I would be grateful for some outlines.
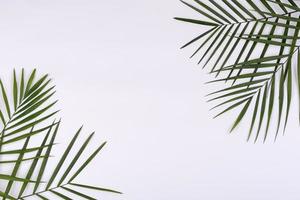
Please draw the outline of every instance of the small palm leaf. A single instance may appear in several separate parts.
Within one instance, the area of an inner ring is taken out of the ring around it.
[[[261,0],[253,1],[247,0],[242,3],[236,0],[206,1],[191,0],[191,3],[187,2],[183,2],[184,4],[200,14],[206,18],[201,18],[201,26],[205,26],[209,29],[185,45],[184,44],[183,48],[194,45],[202,40],[200,45],[192,56],[194,57],[201,52],[200,49],[205,49],[199,61],[203,67],[210,66],[210,72],[217,78],[210,83],[222,81],[226,84],[231,84],[230,86],[212,93],[208,96],[214,96],[208,101],[222,101],[212,108],[215,109],[222,107],[227,106],[215,116],[219,116],[235,108],[242,107],[240,112],[231,129],[233,131],[247,115],[251,118],[248,139],[253,135],[256,142],[263,131],[263,142],[267,139],[268,133],[270,129],[271,120],[275,108],[278,112],[277,119],[277,128],[274,136],[275,140],[281,127],[285,131],[288,120],[293,94],[293,71],[298,71],[297,86],[300,86],[299,72],[300,60],[296,55],[300,55],[299,50],[300,9],[295,1],[291,0],[286,1],[280,0]],[[198,19],[174,18],[178,20],[193,23]],[[294,57],[297,58],[298,65],[293,66]],[[251,134],[256,127],[256,134]]]
[[[6,181],[5,187],[0,189],[0,196],[3,199],[26,199],[30,197],[37,197],[43,199],[50,199],[46,196],[50,194],[62,199],[73,199],[74,196],[89,199],[96,199],[80,189],[86,189],[117,193],[121,192],[90,185],[79,184],[75,182],[77,178],[81,173],[103,148],[107,142],[102,143],[93,153],[89,155],[81,165],[77,164],[88,146],[94,134],[93,132],[80,147],[73,158],[71,152],[75,147],[82,128],[79,129],[69,144],[57,165],[53,169],[53,164],[50,165],[51,152],[55,145],[55,140],[59,130],[60,122],[54,121],[50,124],[45,123],[59,111],[51,110],[57,101],[52,101],[51,98],[55,92],[53,86],[50,86],[50,80],[46,74],[35,82],[36,70],[31,73],[29,78],[26,82],[24,70],[22,70],[20,80],[14,70],[13,77],[12,105],[10,99],[3,83],[0,80],[0,86],[2,97],[4,107],[0,111],[2,130],[0,134],[0,157],[0,169],[5,165],[13,166],[10,173],[0,173],[0,181]],[[40,142],[31,144],[31,141],[38,136]],[[47,177],[49,170],[53,171],[51,176]],[[14,159],[6,159],[12,155]],[[63,174],[59,179],[59,173]],[[70,164],[66,161],[71,159]]]

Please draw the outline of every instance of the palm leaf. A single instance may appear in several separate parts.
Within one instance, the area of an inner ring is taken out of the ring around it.
[[[195,0],[190,2],[184,2],[184,4],[196,11],[201,10],[200,14],[207,18],[206,23],[214,23],[214,28],[207,31],[195,40],[183,46],[186,48],[200,42],[200,46],[191,57],[196,56],[203,48],[203,53],[198,64],[210,67],[210,73],[214,74],[216,79],[209,82],[212,83],[223,81],[227,86],[228,81],[232,85],[209,94],[209,96],[214,95],[208,101],[220,101],[213,109],[218,109],[227,106],[215,116],[219,116],[225,113],[242,106],[241,111],[234,122],[231,131],[237,128],[239,124],[249,116],[251,120],[248,137],[248,141],[251,137],[253,132],[256,128],[256,133],[253,141],[257,141],[264,127],[265,129],[262,141],[266,141],[272,122],[272,116],[277,118],[277,128],[274,138],[277,138],[280,128],[286,129],[293,96],[293,68],[296,67],[297,73],[297,87],[300,88],[299,61],[299,52],[300,8],[296,2],[292,0],[285,1],[277,0],[261,0],[253,1],[247,0],[242,3],[236,0],[229,0],[201,2]],[[293,66],[293,59],[297,53],[297,57],[298,65]],[[274,114],[274,109],[278,109],[276,116]],[[210,26],[202,24],[200,25],[210,27]],[[277,103],[278,107],[274,107]]]
[[[50,164],[51,153],[54,146],[60,125],[60,121],[56,122],[55,120],[50,124],[45,123],[58,112],[53,108],[57,101],[52,101],[51,98],[55,92],[54,86],[50,86],[50,80],[46,74],[35,81],[36,76],[36,70],[32,71],[27,81],[25,81],[25,73],[23,69],[19,80],[15,69],[13,75],[12,105],[4,85],[0,79],[1,96],[4,106],[0,112],[2,130],[0,133],[0,156],[13,156],[17,159],[7,159],[7,157],[0,159],[0,167],[9,164],[13,166],[9,174],[0,174],[0,180],[7,181],[5,188],[0,188],[0,196],[3,199],[26,199],[30,197],[37,197],[43,199],[50,199],[46,196],[51,193],[62,199],[74,199],[69,195],[91,199],[95,199],[84,191],[80,191],[80,188],[116,193],[121,193],[114,190],[106,189],[90,185],[84,185],[74,182],[81,172],[95,159],[107,142],[102,143],[94,152],[90,154],[82,164],[79,164],[79,159],[83,157],[82,155],[88,147],[94,133],[91,134],[75,153],[73,159],[71,151],[76,148],[75,143],[78,143],[78,137],[81,131],[82,127],[76,133],[63,154],[60,160],[56,165]],[[36,137],[41,138],[39,144],[30,144],[30,141]],[[53,172],[50,177],[45,177],[49,170]],[[63,175],[57,180],[59,171]],[[23,165],[29,167],[24,169]],[[66,162],[71,159],[70,163]],[[22,147],[18,146],[22,143]],[[18,191],[17,195],[14,191]],[[59,181],[56,184],[55,180]]]

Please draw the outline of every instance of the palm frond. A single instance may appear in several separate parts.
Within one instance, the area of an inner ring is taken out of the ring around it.
[[[0,181],[6,181],[5,187],[0,189],[0,196],[3,199],[26,199],[30,197],[37,197],[43,199],[49,199],[47,196],[51,194],[63,199],[73,199],[74,196],[89,199],[96,199],[81,189],[86,189],[116,193],[120,192],[91,185],[80,184],[76,183],[76,179],[87,166],[102,150],[106,143],[105,141],[87,157],[82,164],[79,164],[79,159],[84,159],[82,155],[88,147],[94,133],[89,136],[72,157],[72,153],[75,149],[75,143],[77,143],[82,127],[76,133],[57,164],[53,165],[50,161],[52,151],[55,145],[56,137],[59,131],[60,121],[54,121],[49,124],[48,120],[58,112],[53,107],[57,101],[50,100],[54,93],[54,86],[50,86],[50,80],[47,75],[43,76],[35,81],[36,74],[36,70],[32,71],[27,81],[25,81],[25,72],[22,70],[20,79],[14,70],[13,75],[13,83],[12,98],[10,99],[3,83],[0,80],[0,87],[4,106],[1,110],[0,114],[2,127],[0,145],[0,169],[5,165],[12,166],[10,173],[0,173]],[[31,144],[32,139],[37,137],[40,142]],[[52,175],[48,178],[49,171],[52,171]],[[13,156],[12,160],[7,158]]]
[[[232,126],[231,131],[235,129],[246,116],[249,116],[251,121],[249,129],[248,141],[256,127],[256,133],[253,141],[257,141],[265,124],[265,129],[262,139],[266,141],[270,127],[272,115],[274,115],[274,109],[278,110],[277,119],[277,128],[274,136],[275,140],[281,127],[284,131],[287,125],[293,94],[293,82],[294,77],[292,73],[297,70],[297,87],[300,87],[299,63],[300,59],[296,55],[299,55],[300,9],[295,1],[291,0],[261,0],[253,1],[247,0],[242,3],[235,0],[209,1],[203,1],[191,0],[191,3],[187,2],[182,2],[186,5],[203,16],[201,26],[207,26],[209,30],[203,33],[198,37],[187,43],[183,48],[194,45],[198,42],[202,42],[196,50],[192,57],[203,52],[199,62],[203,67],[210,66],[210,72],[217,79],[209,82],[211,83],[223,81],[225,85],[230,84],[230,86],[212,93],[208,96],[215,95],[208,101],[222,101],[212,108],[217,109],[227,106],[215,116],[219,116],[233,109],[242,107],[240,112]],[[294,67],[292,62],[297,58],[298,65]],[[209,25],[204,25],[211,22],[215,26]]]

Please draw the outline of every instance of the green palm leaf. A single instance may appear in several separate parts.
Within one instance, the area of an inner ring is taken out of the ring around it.
[[[53,109],[57,101],[53,101],[52,98],[55,92],[54,87],[50,85],[50,80],[47,75],[43,76],[35,81],[37,75],[34,69],[26,82],[25,77],[25,73],[23,69],[19,79],[15,70],[13,71],[13,84],[12,98],[10,99],[2,81],[0,79],[1,98],[4,106],[0,112],[2,130],[0,133],[0,156],[5,156],[0,158],[0,168],[5,165],[12,166],[10,174],[0,173],[0,180],[7,182],[5,187],[0,189],[0,196],[3,199],[26,199],[30,197],[37,197],[41,199],[50,199],[46,196],[53,193],[57,198],[68,199],[73,199],[74,196],[89,199],[96,199],[80,189],[88,189],[116,193],[121,193],[114,190],[107,189],[90,185],[76,184],[76,179],[87,166],[91,163],[104,147],[106,142],[102,143],[98,148],[86,158],[82,164],[79,164],[80,159],[84,159],[82,155],[88,147],[94,133],[88,136],[84,143],[80,145],[79,150],[75,150],[82,127],[76,133],[63,154],[60,160],[56,165],[50,164],[51,153],[55,145],[56,137],[59,131],[60,121],[53,121],[51,124],[46,122],[59,111]],[[38,143],[30,144],[36,136],[40,139]],[[7,159],[7,156],[13,156],[13,159]],[[53,174],[48,178],[49,171]],[[60,177],[58,173],[63,173]],[[71,152],[75,153],[73,157]]]
[[[224,107],[216,116],[219,116],[232,110],[241,107],[240,112],[233,124],[231,131],[237,128],[242,120],[251,120],[249,129],[248,140],[250,139],[254,130],[256,130],[253,141],[257,141],[262,132],[264,132],[263,141],[267,140],[272,122],[272,117],[277,117],[277,128],[273,137],[276,139],[281,128],[285,131],[287,124],[293,96],[294,71],[297,71],[297,87],[300,88],[299,61],[299,52],[300,8],[297,2],[292,0],[285,1],[279,0],[261,0],[253,1],[247,0],[243,3],[235,0],[209,1],[203,1],[192,0],[183,3],[208,19],[204,22],[215,24],[213,28],[209,25],[201,24],[201,26],[206,26],[210,29],[182,47],[186,48],[200,43],[192,57],[194,57],[203,51],[199,64],[210,67],[210,73],[214,75],[216,79],[209,82],[212,83],[223,81],[226,86],[230,82],[230,86],[216,91],[208,95],[210,97],[209,101],[218,101],[217,105],[213,107],[214,110]],[[296,57],[298,63],[295,67],[293,63]],[[276,109],[276,116],[273,114]]]

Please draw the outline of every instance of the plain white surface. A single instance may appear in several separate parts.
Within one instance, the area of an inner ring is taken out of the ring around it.
[[[102,199],[143,200],[197,200],[201,199],[210,200],[299,200],[300,166],[300,139],[296,109],[291,115],[286,137],[281,137],[274,145],[271,140],[264,145],[260,143],[255,145],[245,142],[246,135],[241,128],[231,136],[227,134],[235,114],[214,120],[204,97],[208,92],[212,91],[213,86],[202,84],[210,79],[206,72],[200,70],[195,61],[188,61],[191,51],[180,51],[179,46],[201,32],[200,27],[180,23],[173,20],[174,16],[191,16],[191,10],[185,7],[178,1],[171,0],[161,1],[114,0],[106,1],[89,0],[61,1],[0,1],[0,57],[1,76],[9,80],[13,68],[19,69],[23,67],[28,71],[36,67],[40,73],[49,73],[57,86],[58,107],[62,110],[58,116],[63,117],[59,143],[66,143],[68,138],[83,124],[85,133],[96,131],[95,139],[101,142],[107,140],[108,146],[79,179],[83,182],[91,182],[100,186],[114,188],[124,192],[123,196],[101,193],[98,197]]]

